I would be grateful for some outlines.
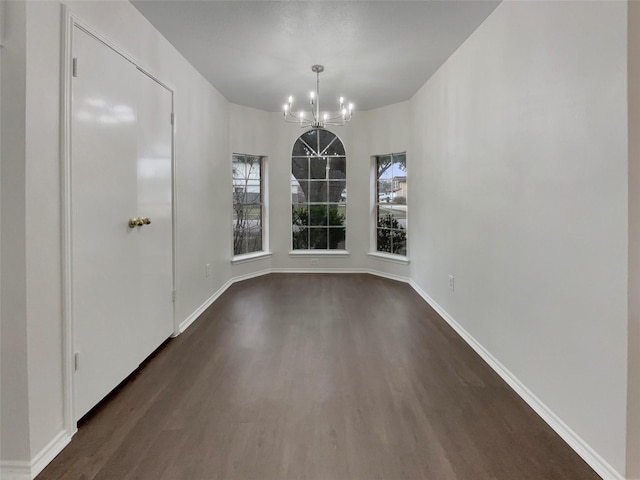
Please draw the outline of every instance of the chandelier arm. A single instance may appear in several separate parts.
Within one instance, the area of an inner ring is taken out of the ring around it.
[[[341,113],[335,116],[329,117],[329,112],[325,113],[321,117],[320,98],[320,73],[324,71],[323,65],[313,65],[311,69],[316,75],[316,91],[312,92],[310,101],[311,105],[311,114],[312,118],[305,118],[303,110],[298,114],[293,113],[293,106],[292,97],[289,97],[289,103],[284,106],[284,118],[287,123],[297,123],[303,128],[309,127],[318,128],[323,128],[327,125],[343,126],[352,119],[352,104],[349,104],[349,108],[347,111],[344,106],[343,97],[340,97],[340,102],[339,104]]]
[[[311,125],[311,122],[308,120],[306,120],[302,117],[297,116],[293,115],[289,115],[284,117],[284,118],[287,123],[291,123],[304,124]]]
[[[299,124],[300,122],[300,121],[296,119],[292,119],[288,117],[285,117],[285,121],[288,123],[295,123]]]
[[[324,123],[337,121],[339,120],[343,121],[347,120],[344,118],[346,117],[341,114],[336,116],[328,118],[324,121],[326,122]]]

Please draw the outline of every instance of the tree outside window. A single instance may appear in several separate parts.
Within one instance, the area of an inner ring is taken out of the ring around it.
[[[375,158],[376,178],[376,199],[376,250],[380,252],[407,256],[407,241],[406,237],[407,219],[407,186],[406,153],[383,155]]]
[[[264,157],[248,155],[234,154],[232,166],[233,184],[233,246],[234,256],[263,251],[263,167]]]
[[[346,158],[344,146],[335,134],[327,130],[318,128],[307,131],[295,142],[292,154],[291,192],[292,198],[292,250],[344,250],[346,237]]]

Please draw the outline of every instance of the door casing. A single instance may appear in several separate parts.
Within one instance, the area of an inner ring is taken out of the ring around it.
[[[176,216],[177,208],[175,146],[175,88],[160,79],[136,59],[75,14],[70,11],[66,5],[62,5],[61,92],[61,129],[60,154],[61,162],[62,276],[62,308],[63,320],[62,324],[63,352],[63,427],[69,439],[77,430],[77,424],[74,412],[74,331],[72,301],[73,297],[72,260],[72,229],[71,160],[72,86],[73,64],[72,51],[74,26],[78,28],[113,50],[133,64],[143,73],[171,92],[171,109],[172,113],[171,136],[171,172],[172,250],[171,254],[172,270],[172,287],[174,299],[176,286]],[[176,320],[174,300],[173,315],[173,336],[180,335],[179,326]]]

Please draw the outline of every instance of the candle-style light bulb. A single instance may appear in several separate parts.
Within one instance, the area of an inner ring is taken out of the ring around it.
[[[286,114],[289,108],[289,105],[287,104],[286,103],[283,107],[284,113]]]
[[[353,103],[349,103],[349,111],[351,114],[351,110],[352,111],[354,107]]]
[[[344,104],[344,98],[341,96],[339,99],[340,106],[342,107]]]
[[[289,96],[288,101],[288,102],[290,106],[293,102],[293,97],[291,96]]]

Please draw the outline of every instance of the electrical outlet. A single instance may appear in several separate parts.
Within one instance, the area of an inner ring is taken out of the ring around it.
[[[312,258],[310,261],[311,265],[318,265],[319,263],[319,259],[317,258]]]
[[[205,277],[209,277],[211,273],[211,268],[210,264],[206,264],[205,267]]]
[[[453,275],[449,275],[449,289],[452,291],[454,291],[454,277]]]

